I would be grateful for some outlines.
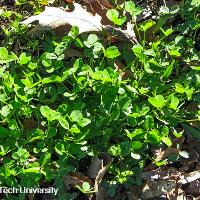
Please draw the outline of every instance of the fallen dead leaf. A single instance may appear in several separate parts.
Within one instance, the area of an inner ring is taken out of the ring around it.
[[[23,119],[22,124],[24,128],[25,131],[27,131],[31,130],[35,128],[40,128],[42,130],[46,130],[46,127],[43,126],[36,121],[37,120],[31,119]]]
[[[181,151],[179,149],[171,147],[169,147],[163,150],[162,148],[161,148],[157,150],[156,149],[154,153],[155,157],[155,160],[158,161],[166,159],[170,154],[177,154]]]
[[[104,187],[100,186],[98,189],[98,191],[96,195],[96,200],[105,200],[107,196],[107,191]]]
[[[35,194],[33,193],[28,193],[27,196],[28,200],[34,200]]]
[[[98,5],[101,4],[99,5],[105,8],[110,9],[114,7],[106,0],[82,0],[85,2],[89,4],[96,4]]]
[[[200,195],[200,180],[196,180],[192,182],[186,187],[186,189],[185,190],[187,194],[196,195]]]
[[[43,30],[45,30],[54,29],[59,27],[65,25],[68,27],[65,31],[70,31],[71,26],[78,26],[79,28],[79,32],[80,34],[86,32],[94,31],[98,31],[101,30],[102,26],[101,21],[101,17],[97,14],[94,16],[89,13],[78,4],[74,2],[74,10],[70,12],[64,11],[63,9],[54,7],[45,7],[44,11],[38,15],[29,17],[29,18],[21,22],[21,24],[29,25],[30,24],[34,22],[38,21],[38,24],[29,32],[32,33],[37,33]]]
[[[91,187],[93,187],[93,183],[91,179],[81,173],[72,173],[68,175],[63,177],[63,180],[67,189],[70,189],[68,188],[73,187],[77,185],[81,187],[83,186],[81,185],[85,182],[88,182],[89,183]]]
[[[156,181],[148,182],[144,184],[144,186],[142,190],[141,199],[143,199],[145,200],[157,197],[161,197],[162,195],[166,195],[168,191],[169,192],[172,191],[176,186],[176,181],[172,180],[158,180]]]
[[[170,200],[187,200],[187,198],[185,192],[179,187],[181,186],[174,188],[172,191],[168,192],[167,193],[167,198]]]
[[[142,186],[134,185],[132,185],[127,193],[128,200],[139,200],[142,192]]]
[[[113,27],[107,18],[105,13],[101,13],[95,12],[95,15],[90,14],[88,11],[81,7],[81,5],[74,3],[74,11],[64,11],[63,9],[54,7],[45,7],[44,11],[38,15],[29,17],[29,18],[20,23],[26,25],[36,24],[29,32],[31,34],[40,34],[44,30],[55,30],[58,35],[62,35],[66,34],[70,31],[72,26],[77,26],[79,29],[79,34],[93,32],[105,33],[110,34],[110,36],[116,35],[120,41],[131,43],[136,43],[138,42],[136,38],[135,33],[131,24],[127,24],[127,29],[125,30],[118,28]]]
[[[186,184],[194,181],[200,179],[200,170],[196,171],[194,171],[190,173],[186,173],[180,177],[178,181],[176,182],[182,184]]]
[[[164,167],[160,167],[156,169],[151,171],[147,171],[142,173],[142,177],[143,179],[148,181],[152,181],[160,179],[165,180],[163,179],[177,180],[180,176],[183,173],[179,171],[178,171],[174,168],[169,168],[165,166]]]
[[[106,153],[99,153],[98,156],[95,157],[89,167],[87,171],[88,176],[93,179],[95,179],[95,185],[94,183],[95,190],[97,193],[98,195],[98,187],[104,176],[108,168],[112,161],[112,160],[111,156]]]

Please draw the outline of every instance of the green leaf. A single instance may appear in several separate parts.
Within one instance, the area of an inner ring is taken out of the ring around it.
[[[148,21],[142,22],[140,25],[140,31],[141,29],[144,33],[145,32],[154,25],[157,23],[151,20]]]
[[[129,154],[130,150],[130,142],[128,141],[124,141],[120,143],[121,155],[123,156],[127,156]]]
[[[12,52],[10,56],[6,48],[4,47],[0,47],[0,64],[2,64],[10,62],[18,59],[16,55],[13,53]]]
[[[146,106],[143,106],[140,114],[141,116],[145,116],[150,110],[150,108]]]
[[[170,109],[171,108],[173,109],[176,110],[179,104],[179,99],[173,95],[171,95]]]
[[[194,70],[200,71],[200,66],[189,66]]]
[[[192,97],[194,90],[194,88],[189,88],[188,84],[185,89],[185,92],[187,96],[187,98],[189,101]]]
[[[78,38],[76,38],[75,41],[75,45],[80,48],[83,48],[83,44],[81,40]]]
[[[131,150],[136,151],[136,150],[140,150],[142,147],[142,143],[139,141],[133,141],[131,144]]]
[[[128,136],[131,140],[132,139],[136,137],[138,137],[142,138],[144,134],[143,130],[141,129],[136,129],[132,132],[127,131],[129,132],[127,132],[127,138]]]
[[[53,59],[57,59],[57,55],[53,53],[47,53],[46,56],[46,58],[53,60]]]
[[[64,129],[69,130],[69,124],[67,120],[63,118],[59,118],[59,120],[58,120],[60,124]]]
[[[84,41],[85,46],[86,46],[90,48],[92,46],[99,40],[96,34],[90,34],[87,39],[88,40]]]
[[[47,152],[48,153],[44,153],[41,157],[40,156],[39,163],[41,163],[41,166],[44,166],[49,163],[49,162],[51,158],[51,153]]]
[[[154,126],[154,119],[151,115],[147,115],[146,117],[145,115],[144,128],[147,130],[149,130],[153,128]]]
[[[27,150],[22,148],[23,147],[20,147],[17,152],[12,153],[12,158],[16,160],[18,160],[18,158],[21,162],[25,162],[28,158],[29,156],[29,154]]]
[[[0,111],[1,115],[4,115],[2,116],[7,117],[10,113],[11,109],[10,105],[6,105],[5,107],[4,105]]]
[[[72,112],[70,116],[70,117],[73,122],[81,122],[81,121],[83,117],[83,116],[80,110],[76,110],[72,111]]]
[[[90,184],[87,182],[83,182],[82,187],[84,191],[89,191],[90,189]]]
[[[185,88],[179,83],[175,83],[175,88],[176,92],[180,93],[184,93],[185,92]]]
[[[56,153],[60,154],[58,155],[63,155],[64,152],[65,154],[65,145],[63,144],[64,143],[59,141],[55,143],[55,149]]]
[[[26,53],[22,53],[19,58],[19,64],[22,65],[26,64],[31,61],[31,56],[27,56]]]
[[[52,111],[48,106],[42,106],[41,105],[40,110],[41,113],[44,117],[49,118],[50,114]]]
[[[192,6],[198,7],[200,4],[199,0],[192,0],[191,3]]]
[[[108,151],[108,153],[115,157],[117,157],[119,154],[120,150],[119,145],[115,146],[116,145],[112,145],[112,147],[111,145]]]
[[[159,131],[156,129],[152,129],[154,130],[149,131],[147,135],[147,141],[151,143],[151,144],[158,145],[159,145],[161,140],[160,141]]]
[[[163,136],[167,136],[169,134],[169,130],[168,126],[165,126],[165,124],[162,128],[161,135]]]
[[[134,53],[137,57],[142,57],[144,49],[143,48],[140,44],[135,44],[132,48],[132,49]]]
[[[71,30],[70,31],[69,36],[73,36],[71,37],[76,38],[79,34],[79,28],[76,26],[72,26]]]
[[[163,74],[162,77],[163,79],[167,79],[171,74],[173,69],[174,69],[174,65],[175,61],[173,61],[166,69]]]
[[[105,57],[113,59],[114,58],[118,57],[120,55],[122,54],[118,51],[118,50],[116,46],[112,46],[108,48],[105,50],[105,54],[104,52]]]
[[[165,107],[166,101],[162,95],[157,95],[154,97],[149,97],[148,100],[154,107],[158,108],[162,108],[164,105]]]
[[[128,125],[132,127],[135,127],[137,124],[137,119],[135,117],[129,116],[128,119]]]
[[[46,132],[48,138],[53,138],[57,133],[57,129],[53,127],[50,127]]]
[[[168,51],[170,52],[169,53],[171,56],[180,57],[181,55],[178,49],[172,49]]]
[[[163,143],[165,143],[168,147],[172,146],[172,142],[170,138],[166,137],[162,137],[161,139]]]
[[[39,167],[30,167],[32,168],[24,169],[23,168],[23,172],[26,173],[40,173],[41,168]]]
[[[87,118],[83,118],[81,121],[80,123],[79,121],[79,125],[82,127],[84,127],[91,123],[91,120]]]
[[[7,128],[1,127],[0,128],[0,138],[4,137],[8,137],[9,135],[9,130]]]
[[[37,63],[31,62],[28,64],[28,68],[32,69],[33,70],[38,67]]]
[[[147,50],[146,50],[143,52],[144,54],[149,56],[156,57],[156,54],[154,50],[153,49],[149,49]]]
[[[117,25],[121,25],[126,21],[126,17],[125,16],[121,17],[119,17],[119,12],[115,9],[112,9],[108,10],[106,14],[107,18],[115,24]]]
[[[42,63],[45,67],[49,67],[52,66],[52,60],[48,58],[44,58],[42,61]]]
[[[142,11],[142,10],[143,9],[139,8],[136,7],[134,2],[132,1],[129,1],[125,2],[125,10],[131,14],[132,16],[136,16],[140,14]]]
[[[161,30],[166,37],[170,35],[170,34],[174,32],[173,29],[169,28],[171,29],[168,29],[165,31],[160,27]]]

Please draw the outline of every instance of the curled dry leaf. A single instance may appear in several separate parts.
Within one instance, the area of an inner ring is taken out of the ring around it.
[[[28,159],[28,162],[35,162],[37,159],[35,156],[31,155],[30,155]]]
[[[119,28],[116,28],[110,25],[109,21],[104,13],[100,13],[96,12],[94,16],[92,15],[86,10],[81,7],[82,6],[74,2],[74,11],[64,11],[63,9],[54,7],[45,7],[44,11],[38,15],[30,17],[20,23],[26,25],[35,24],[35,27],[28,33],[33,34],[38,34],[44,30],[55,30],[58,35],[62,35],[66,34],[70,31],[72,26],[77,26],[79,29],[79,34],[83,33],[96,32],[106,33],[112,35],[116,35],[119,40],[124,42],[133,43],[138,43],[136,38],[135,33],[131,24],[128,23],[126,31]]]
[[[196,180],[192,182],[186,187],[186,189],[185,190],[187,194],[196,195],[200,195],[200,180]]]
[[[48,128],[44,126],[43,126],[39,123],[33,119],[23,119],[22,123],[25,131],[27,131],[31,130],[35,128],[39,128],[44,131]]]
[[[132,185],[127,193],[127,196],[128,200],[139,200],[142,192],[142,184],[141,186],[137,185]]]
[[[164,150],[161,148],[157,150],[156,149],[154,153],[155,157],[155,159],[158,163],[158,161],[166,159],[170,154],[177,154],[181,151],[179,149],[171,147],[165,149]]]
[[[63,0],[67,3],[73,3],[73,0]]]
[[[200,170],[198,170],[190,173],[186,173],[180,177],[180,179],[176,182],[182,184],[186,184],[194,181],[200,179]]]
[[[30,200],[34,200],[35,194],[33,193],[28,193],[27,195],[27,199]]]
[[[170,200],[187,200],[186,194],[185,193],[181,188],[177,186],[177,187],[172,190],[173,191],[167,192],[167,198]]]
[[[114,7],[106,0],[82,0],[88,4],[98,4],[103,7],[109,9],[110,9]]]
[[[163,179],[177,180],[181,175],[183,173],[178,171],[174,168],[167,168],[164,166],[165,167],[161,167],[151,171],[147,171],[142,173],[142,177],[144,180],[151,181],[160,179],[165,180]]]
[[[98,193],[96,195],[96,200],[105,200],[107,196],[107,191],[104,187],[100,186],[98,189]]]
[[[29,18],[21,22],[21,24],[23,24],[28,25],[38,21],[38,23],[30,32],[31,34],[36,33],[41,31],[44,30],[54,29],[60,27],[64,25],[66,26],[66,33],[70,31],[71,26],[78,26],[79,28],[79,32],[80,34],[84,32],[98,31],[101,30],[102,26],[101,21],[101,17],[97,14],[94,16],[89,13],[78,4],[74,2],[74,10],[70,12],[64,11],[63,9],[54,7],[45,7],[44,11],[38,15],[29,17]]]
[[[81,173],[70,173],[72,174],[63,177],[63,180],[66,187],[68,190],[71,187],[73,187],[77,185],[81,187],[83,186],[81,185],[85,182],[88,182],[92,188],[93,184],[93,183],[91,179]]]
[[[142,190],[141,199],[145,199],[144,200],[153,198],[157,197],[161,197],[161,196],[166,194],[168,192],[172,191],[176,186],[176,181],[172,180],[159,180],[152,182],[148,182],[144,184],[144,186]]]
[[[99,153],[97,157],[94,158],[88,169],[87,173],[90,178],[95,179],[95,190],[97,193],[98,195],[98,189],[99,183],[100,183],[108,168],[112,161],[112,160],[111,156],[106,153]]]
[[[120,74],[123,80],[130,78],[134,77],[133,76],[133,74],[131,70],[125,69],[126,65],[119,60],[117,58],[114,62],[114,65],[116,69]]]

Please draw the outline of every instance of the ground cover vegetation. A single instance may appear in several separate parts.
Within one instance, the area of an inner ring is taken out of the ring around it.
[[[109,1],[113,7],[107,10],[106,16],[112,25],[123,30],[127,23],[133,25],[138,43],[120,41],[114,33],[106,37],[98,33],[79,34],[79,27],[72,27],[69,33],[58,37],[54,31],[46,31],[38,36],[29,34],[29,27],[19,24],[27,17],[41,13],[50,1],[38,0],[1,1],[0,18],[1,25],[0,34],[0,166],[0,185],[6,187],[31,187],[54,186],[59,188],[57,199],[74,199],[95,198],[94,185],[86,176],[87,169],[93,158],[103,152],[110,156],[112,160],[101,183],[106,190],[107,199],[117,199],[116,195],[120,187],[127,191],[130,186],[143,184],[142,173],[147,166],[151,165],[155,168],[166,166],[176,166],[183,159],[189,159],[191,154],[185,142],[174,142],[181,138],[186,139],[191,136],[195,141],[200,139],[200,111],[199,107],[200,97],[199,91],[200,81],[199,46],[200,4],[199,0],[187,0],[171,7],[162,6],[156,18],[137,22],[136,18],[141,14],[142,8],[131,0],[121,3]],[[67,190],[62,178],[80,172],[85,178],[76,177],[84,182]],[[160,159],[155,157],[154,150],[160,148],[174,150]],[[26,194],[8,194],[1,198],[8,199],[23,199],[28,198]],[[83,56],[68,56],[67,51],[74,48],[78,49]],[[58,6],[61,2],[54,1],[53,6]],[[123,64],[120,69],[116,66],[117,62]],[[64,5],[69,6],[63,1]]]

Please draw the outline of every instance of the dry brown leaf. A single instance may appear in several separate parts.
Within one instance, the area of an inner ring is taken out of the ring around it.
[[[34,200],[35,194],[36,193],[28,193],[27,196],[28,200]]]
[[[68,175],[63,177],[63,181],[67,189],[68,189],[72,186],[76,186],[77,185],[82,186],[82,184],[83,182],[79,179],[78,178],[71,175]]]
[[[97,4],[105,8],[110,9],[114,7],[106,0],[82,0],[88,4]]]
[[[155,150],[155,155],[154,153],[155,157],[155,160],[158,161],[166,159],[170,154],[177,154],[181,151],[179,149],[171,147],[165,149],[164,150],[160,148],[161,149]]]
[[[35,156],[31,155],[30,155],[28,159],[28,162],[35,162],[37,159]]]
[[[107,190],[103,187],[100,186],[98,189],[98,191],[96,195],[96,200],[105,200],[107,196]]]
[[[142,192],[142,186],[136,185],[132,185],[127,193],[127,196],[128,200],[139,200]]]
[[[187,194],[196,195],[200,195],[200,180],[196,180],[192,182],[186,187],[186,189],[185,190]]]
[[[67,27],[66,31],[70,31],[70,27],[73,26],[78,26],[79,28],[79,32],[80,34],[86,32],[96,31],[100,31],[102,27],[101,21],[101,17],[97,14],[94,16],[89,13],[78,4],[74,2],[74,10],[70,12],[64,11],[63,9],[54,7],[45,7],[44,11],[38,15],[29,17],[29,18],[21,22],[21,24],[23,24],[28,25],[38,21],[38,24],[32,29],[30,33],[35,33],[44,30],[54,29],[64,25]]]
[[[164,166],[165,167],[161,167],[151,171],[147,171],[142,173],[142,177],[144,180],[151,181],[160,179],[165,180],[163,179],[177,180],[180,176],[183,173],[178,171],[174,168],[168,168]]]
[[[182,184],[186,184],[194,181],[200,179],[200,170],[195,171],[190,173],[186,173],[180,177],[178,181],[176,182]]]
[[[161,196],[166,194],[171,191],[176,187],[176,181],[172,180],[156,180],[158,181],[150,182],[145,183],[145,184],[142,190],[141,199],[145,199],[144,200],[153,198],[157,197],[161,197]]]
[[[22,124],[24,128],[25,131],[31,130],[35,128],[40,128],[42,130],[46,130],[46,127],[43,126],[33,119],[23,119]]]
[[[167,198],[170,200],[187,200],[186,194],[185,193],[181,188],[177,186],[176,188],[175,188],[171,191],[167,193]]]
[[[63,0],[67,3],[73,3],[73,0]]]
[[[85,182],[88,182],[89,183],[91,187],[93,187],[93,183],[91,179],[81,173],[79,173],[75,172],[77,173],[72,173],[69,175],[63,177],[63,182],[64,180],[65,185],[67,188],[68,190],[71,187],[73,187],[77,185],[81,187],[83,186],[81,185]]]
[[[111,156],[106,153],[99,153],[97,157],[94,158],[88,169],[87,173],[89,177],[95,179],[95,190],[97,193],[98,195],[98,189],[99,183],[100,183],[108,168],[112,161],[112,160]]]

